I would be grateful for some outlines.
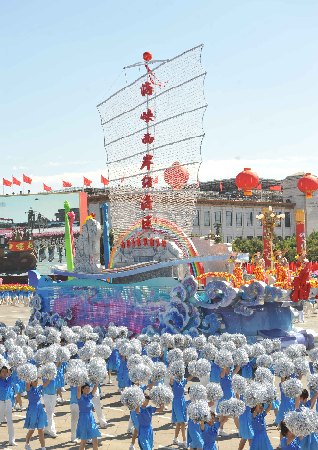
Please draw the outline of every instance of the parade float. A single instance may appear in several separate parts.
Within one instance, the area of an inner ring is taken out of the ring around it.
[[[201,146],[204,135],[203,118],[206,107],[203,88],[205,75],[201,63],[201,45],[169,60],[155,61],[149,52],[144,53],[142,62],[131,66],[145,69],[144,74],[97,106],[105,136],[104,140],[107,159],[109,203],[103,205],[103,228],[93,215],[88,215],[75,246],[72,229],[73,220],[69,205],[65,205],[65,238],[67,257],[67,268],[56,267],[53,273],[69,277],[67,281],[54,282],[32,270],[29,275],[30,284],[37,289],[33,298],[31,320],[60,327],[64,324],[79,325],[90,324],[95,327],[106,327],[110,324],[125,325],[133,333],[182,333],[194,336],[201,334],[244,333],[252,342],[261,337],[278,337],[287,344],[298,341],[311,347],[311,339],[305,332],[296,334],[292,331],[291,286],[295,302],[309,296],[307,275],[302,267],[298,275],[298,287],[286,285],[292,280],[285,280],[282,270],[280,280],[276,284],[258,261],[254,275],[248,281],[244,275],[242,262],[235,259],[233,272],[205,272],[204,264],[221,261],[226,265],[231,255],[225,251],[210,255],[199,253],[190,237],[199,187],[198,172],[201,162]],[[273,212],[269,211],[268,218],[265,211],[258,219],[263,221],[265,263],[273,259],[272,234],[278,216],[273,220]],[[248,168],[237,177],[237,186],[248,195],[259,181]],[[105,266],[100,263],[100,239],[103,235]],[[115,238],[111,249],[109,240],[109,221]]]

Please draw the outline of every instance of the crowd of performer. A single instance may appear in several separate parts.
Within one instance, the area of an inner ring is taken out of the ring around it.
[[[267,434],[266,415],[273,409],[281,450],[318,450],[318,444],[318,372],[318,349],[308,351],[302,344],[294,344],[282,350],[280,340],[265,340],[250,344],[244,335],[225,333],[219,336],[196,336],[167,334],[150,336],[146,334],[132,335],[126,327],[110,326],[106,329],[94,329],[88,325],[81,327],[43,328],[37,322],[26,326],[20,321],[13,327],[0,327],[0,419],[2,436],[6,425],[10,446],[16,445],[12,409],[22,410],[25,395],[28,403],[24,425],[26,430],[25,449],[31,450],[33,433],[37,430],[41,448],[45,450],[45,437],[56,438],[58,431],[55,425],[54,412],[57,404],[64,402],[67,393],[71,416],[71,432],[68,440],[78,444],[81,450],[91,441],[95,450],[99,447],[100,429],[107,427],[100,400],[104,385],[113,383],[115,375],[122,402],[131,411],[127,432],[131,433],[130,449],[150,450],[154,448],[152,416],[158,413],[167,414],[168,406],[172,405],[171,422],[175,425],[172,444],[190,449],[216,450],[216,441],[225,437],[224,425],[229,420],[233,420],[240,438],[238,450],[248,447],[252,450],[272,450],[273,446]],[[125,448],[119,440],[117,448]],[[226,443],[231,442],[229,435]]]

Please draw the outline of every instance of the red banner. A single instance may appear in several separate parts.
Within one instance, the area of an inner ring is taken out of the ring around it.
[[[268,239],[269,234],[267,228],[266,222],[264,220],[263,225],[263,248],[264,246],[263,252],[263,256],[265,263],[265,268],[270,268],[271,266],[271,260],[272,256],[271,245],[270,239]]]
[[[31,251],[35,248],[34,247],[33,241],[10,241],[9,244],[9,250],[13,252],[27,251]]]
[[[295,212],[296,228],[296,245],[297,253],[298,255],[302,254],[303,251],[306,250],[306,246],[305,225],[305,215],[304,210],[296,210]]]

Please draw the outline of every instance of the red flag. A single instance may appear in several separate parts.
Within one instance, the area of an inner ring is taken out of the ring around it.
[[[43,189],[46,191],[52,191],[52,188],[51,187],[46,185],[46,184],[43,183]]]
[[[30,184],[32,183],[32,179],[24,174],[23,175],[23,182],[26,183]]]
[[[14,184],[20,186],[21,184],[21,183],[17,178],[13,177],[12,178],[12,184]]]
[[[91,185],[92,181],[85,177],[83,177],[83,183],[84,185],[89,187]]]
[[[63,186],[64,187],[72,187],[72,184],[69,182],[63,180],[62,182]]]
[[[262,188],[262,183],[259,183],[256,189],[259,190],[263,189]]]
[[[3,179],[3,186],[12,186],[12,182],[11,181],[4,178]]]
[[[282,191],[282,186],[280,185],[276,185],[274,186],[270,186],[270,187],[269,189],[273,191]]]
[[[101,176],[101,183],[105,186],[109,184],[109,180],[107,178],[102,175]]]
[[[222,193],[223,187],[223,185],[222,180],[219,184],[219,189]]]

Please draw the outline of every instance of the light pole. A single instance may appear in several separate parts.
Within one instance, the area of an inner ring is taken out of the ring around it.
[[[265,267],[267,268],[269,267],[274,268],[273,247],[273,241],[275,233],[275,227],[281,223],[281,220],[285,218],[285,214],[282,213],[278,214],[272,210],[272,205],[267,208],[263,208],[262,213],[258,215],[256,215],[256,219],[260,220],[262,224],[263,228],[263,242],[264,250],[263,254],[265,262]]]

